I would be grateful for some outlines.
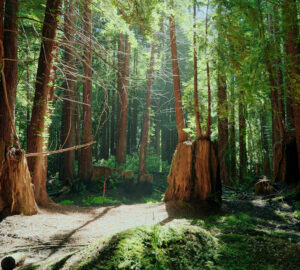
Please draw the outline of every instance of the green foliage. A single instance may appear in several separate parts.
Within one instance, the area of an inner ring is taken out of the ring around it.
[[[74,204],[74,201],[68,200],[65,200],[58,202],[63,205],[70,205]]]
[[[90,206],[103,204],[103,197],[101,196],[96,196],[88,195],[88,196],[82,199],[82,204],[85,206]],[[107,205],[117,205],[121,204],[121,201],[113,199],[106,197],[104,199],[104,204]]]

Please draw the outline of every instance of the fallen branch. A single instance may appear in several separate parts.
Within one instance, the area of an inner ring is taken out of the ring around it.
[[[96,141],[94,141],[81,145],[75,146],[68,148],[60,149],[55,151],[51,151],[36,153],[29,153],[25,154],[25,157],[31,157],[35,156],[50,155],[56,154],[68,151],[76,150],[82,148],[87,147],[91,145],[96,143]]]

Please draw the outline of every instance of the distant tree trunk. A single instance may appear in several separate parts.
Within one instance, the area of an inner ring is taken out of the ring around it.
[[[197,42],[196,23],[196,0],[194,0],[193,7],[193,14],[194,24],[193,29],[194,27],[193,40],[193,48],[194,68],[194,106],[195,114],[196,130],[197,138],[200,138],[201,136],[201,130],[199,113],[198,94],[198,80],[197,56]]]
[[[227,185],[228,183],[228,171],[227,167],[228,153],[228,111],[227,107],[226,79],[225,75],[219,70],[218,77],[218,151],[220,166],[220,176],[223,183]]]
[[[133,91],[132,99],[133,97],[132,106],[132,130],[131,135],[130,137],[132,150],[137,150],[137,140],[138,114],[138,104],[137,87],[137,83],[135,83]],[[134,60],[134,72],[136,78],[138,74],[138,54],[137,49],[135,49]]]
[[[104,120],[102,132],[103,132],[102,135],[101,152],[101,158],[107,160],[109,156],[108,152],[108,148],[107,139],[109,137],[108,134],[108,125],[109,123],[108,114],[105,112],[103,115]]]
[[[299,93],[300,85],[300,58],[299,54],[300,50],[299,29],[297,7],[297,0],[283,0],[283,13],[285,40],[285,50],[287,58],[287,75],[288,85],[290,89],[293,100],[292,104],[293,108],[294,119],[296,140],[297,147],[298,163],[298,180],[299,182],[300,170],[300,97]]]
[[[161,120],[159,114],[161,113],[158,111],[156,112],[155,121],[155,147],[156,153],[159,157],[161,153]]]
[[[114,88],[111,97],[111,105],[112,103],[111,117],[110,138],[110,155],[115,155],[115,110],[116,112],[115,108],[116,92]]]
[[[92,141],[92,112],[91,108],[92,100],[92,67],[91,69],[92,62],[91,47],[92,23],[91,10],[89,6],[90,0],[85,0],[84,11],[84,15],[85,19],[84,24],[84,35],[87,41],[85,44],[84,55],[84,59],[85,59],[83,67],[85,77],[83,87],[83,103],[87,104],[89,105],[83,105],[82,110],[82,132],[81,143],[84,144]],[[86,181],[90,181],[92,174],[93,167],[92,164],[92,148],[90,145],[89,147],[82,149],[80,153],[79,166],[79,179]]]
[[[234,183],[236,179],[237,175],[236,162],[236,146],[235,139],[236,141],[235,130],[235,112],[234,99],[235,101],[234,94],[234,89],[233,87],[231,88],[230,97],[231,109],[230,113],[229,124],[229,139],[230,159],[230,177],[232,182]]]
[[[173,81],[173,86],[175,103],[176,121],[178,137],[178,144],[187,140],[187,136],[183,129],[185,128],[184,118],[183,114],[182,103],[180,85],[180,78],[178,60],[177,50],[176,37],[176,32],[174,14],[169,17],[170,28],[170,32],[171,52],[172,61]]]
[[[146,94],[146,105],[144,115],[144,120],[142,132],[142,141],[140,147],[139,164],[138,175],[138,179],[140,183],[144,180],[144,176],[147,172],[146,167],[146,157],[148,141],[149,121],[149,113],[151,105],[151,92],[153,79],[154,61],[154,53],[155,47],[153,44],[152,47],[150,61],[150,67],[148,71],[147,93]]]
[[[45,140],[43,136],[40,135],[45,133],[45,118],[47,114],[48,106],[48,99],[50,87],[49,86],[53,55],[53,51],[55,44],[55,39],[61,2],[61,0],[47,0],[45,15],[42,33],[43,37],[41,47],[36,80],[35,93],[31,120],[29,129],[28,144],[28,152],[30,153],[43,152]],[[46,177],[45,156],[29,157],[28,162],[29,169],[32,175],[32,181],[34,185],[35,199],[39,205],[47,205],[49,202],[49,198],[46,189]]]
[[[270,154],[269,151],[269,147],[267,133],[267,126],[266,115],[266,111],[264,110],[262,111],[261,120],[261,135],[263,151],[263,174],[267,176],[270,176],[271,172],[270,171],[270,162],[269,158]]]
[[[241,100],[239,102],[239,179],[240,183],[242,183],[244,178],[247,167],[246,160],[246,142],[245,138],[246,132],[246,126],[245,111],[244,106]]]
[[[118,110],[119,114],[118,123],[118,130],[116,154],[116,160],[118,164],[125,164],[126,160],[126,152],[127,130],[128,107],[128,101],[129,79],[130,56],[130,43],[128,39],[128,35],[126,35],[125,40],[125,49],[124,66],[124,70],[122,82],[123,85],[121,91],[118,96]]]
[[[74,74],[75,68],[73,46],[75,30],[74,20],[75,16],[74,5],[73,0],[68,0],[70,1],[65,1],[66,9],[65,15],[64,17],[65,21],[64,25],[65,39],[66,44],[65,47],[64,60],[66,67],[66,81],[64,85],[65,90],[64,92],[64,96],[66,99],[63,103],[62,111],[61,134],[61,146],[66,149],[75,145],[75,103],[67,100],[76,100],[76,78]],[[60,178],[68,185],[72,185],[72,181],[74,177],[75,151],[68,151],[61,154],[60,171]]]

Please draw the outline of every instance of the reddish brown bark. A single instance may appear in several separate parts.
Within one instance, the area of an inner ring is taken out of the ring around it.
[[[75,100],[76,98],[75,87],[76,89],[76,78],[74,74],[75,68],[73,46],[75,30],[74,20],[75,16],[73,0],[69,0],[68,3],[66,0],[66,10],[64,18],[65,20],[64,24],[65,40],[66,44],[64,56],[64,59],[66,67],[66,81],[64,84],[65,91],[64,92],[64,98],[66,98],[63,102],[62,112],[61,133],[61,147],[66,149],[75,145],[75,119],[74,115],[75,107],[75,103],[67,100]],[[60,170],[60,177],[66,185],[71,185],[74,177],[75,151],[69,151],[62,153],[61,157]]]
[[[125,47],[124,68],[123,79],[121,80],[123,85],[118,94],[118,126],[117,135],[118,133],[117,139],[116,156],[116,160],[118,164],[124,164],[126,161],[126,153],[127,131],[128,106],[129,77],[130,57],[130,43],[128,39],[128,35],[126,35],[125,40]]]
[[[220,175],[221,179],[224,184],[228,184],[228,171],[227,166],[228,146],[228,119],[227,114],[228,112],[226,86],[226,79],[225,75],[221,74],[219,70],[218,79],[218,152],[220,167]]]
[[[61,0],[48,0],[46,6],[45,15],[42,33],[43,38],[42,40],[37,73],[34,100],[31,121],[29,127],[27,149],[29,153],[43,152],[45,141],[43,135],[45,131],[45,118],[47,114],[48,106],[48,100],[50,88],[49,86],[50,80],[50,74],[52,66],[53,52],[55,44],[55,39],[59,13],[61,4]],[[29,169],[32,175],[32,181],[34,185],[35,198],[39,205],[47,205],[49,201],[46,189],[46,174],[45,159],[42,155],[37,157],[32,157],[28,158],[28,163]]]
[[[175,103],[176,121],[178,137],[178,143],[183,142],[187,140],[187,135],[184,131],[185,126],[182,105],[180,79],[177,50],[176,35],[175,19],[173,14],[169,17],[170,29],[170,35],[171,51],[172,63],[173,79],[173,83],[174,99]]]
[[[231,106],[229,122],[229,139],[230,159],[230,177],[232,182],[234,183],[237,176],[236,159],[236,146],[235,139],[236,141],[235,128],[235,112],[234,99],[235,101],[234,93],[234,89],[235,88],[231,87],[230,96],[230,102]]]
[[[147,94],[146,92],[146,105],[144,115],[144,120],[142,132],[142,139],[140,147],[139,163],[138,176],[139,181],[141,181],[142,176],[146,174],[147,173],[146,166],[146,156],[148,141],[149,121],[149,113],[151,105],[151,92],[153,79],[154,61],[154,45],[152,45],[151,55],[150,60],[150,67],[148,71]]]
[[[14,141],[15,130],[13,130],[16,99],[17,85],[17,61],[1,60],[0,66],[1,70],[0,79],[0,212],[6,212],[6,214],[20,214],[31,215],[36,213],[37,209],[31,184],[31,178],[26,159],[24,155],[24,151],[20,149],[20,145],[17,144],[18,149],[12,148]],[[18,1],[6,0],[4,27],[7,30],[3,36],[3,19],[4,1],[0,1],[0,58],[17,59],[17,33],[18,27],[17,23]]]
[[[18,2],[7,0],[5,8],[5,13],[4,28],[10,30],[4,32],[3,41],[4,57],[11,59],[17,59],[17,34],[16,32],[18,29],[17,21],[14,19],[17,17],[18,7]],[[1,79],[0,92],[0,158],[0,171],[5,158],[5,152],[8,147],[12,146],[14,137],[9,114],[5,101],[3,88],[2,85],[2,81]],[[7,91],[8,101],[14,122],[15,107],[16,101],[17,82],[17,78],[18,66],[16,61],[5,61],[4,71]],[[3,29],[3,25],[0,25],[1,29]],[[2,20],[4,16],[1,14]],[[3,7],[3,0],[2,2],[2,9]],[[3,22],[1,19],[1,23]]]
[[[193,51],[194,55],[193,59],[194,63],[194,106],[195,114],[196,130],[197,138],[200,138],[201,136],[201,130],[199,113],[198,94],[198,82],[197,57],[197,42],[196,23],[196,0],[194,0],[193,9],[194,27],[193,25],[194,30],[193,37]]]
[[[91,10],[89,6],[90,1],[86,0],[84,7],[84,35],[86,40],[84,52],[84,58],[85,60],[83,66],[84,75],[85,77],[83,87],[83,103],[91,105],[92,99],[92,71],[91,66],[92,62],[91,47],[92,23],[91,18]],[[93,167],[92,166],[92,149],[90,145],[89,147],[82,149],[80,153],[79,166],[79,170],[78,174],[80,179],[86,181],[90,181],[92,174]],[[92,141],[92,115],[91,106],[83,105],[82,110],[82,132],[81,143],[84,144]]]
[[[296,141],[297,145],[298,163],[299,177],[300,175],[300,97],[299,93],[300,85],[300,59],[299,54],[300,50],[299,31],[298,27],[297,8],[297,0],[284,0],[283,5],[283,11],[285,39],[285,49],[287,61],[287,77],[288,83],[291,93],[293,100],[293,109],[295,129]]]

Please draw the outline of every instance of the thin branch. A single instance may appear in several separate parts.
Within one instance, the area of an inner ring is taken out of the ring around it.
[[[91,145],[96,143],[96,141],[91,141],[91,142],[81,145],[75,146],[68,148],[58,150],[54,151],[50,151],[38,153],[31,153],[25,154],[25,157],[39,156],[43,156],[46,155],[46,156],[60,153],[69,151],[76,150],[86,147],[90,146]]]

